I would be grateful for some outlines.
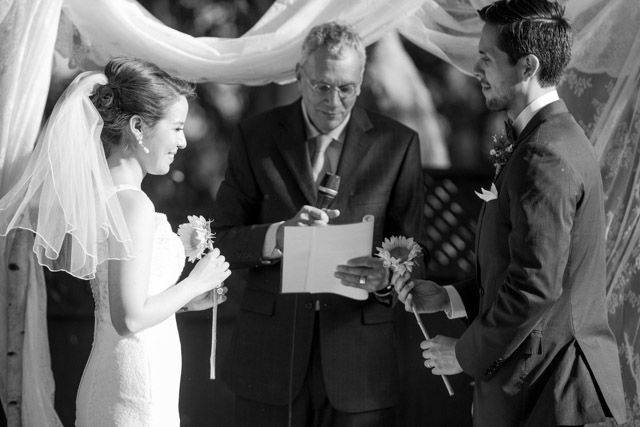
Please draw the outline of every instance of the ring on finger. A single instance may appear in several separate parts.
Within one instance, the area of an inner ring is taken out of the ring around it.
[[[365,275],[361,275],[359,279],[359,284],[361,285],[365,285],[366,283],[366,277]]]

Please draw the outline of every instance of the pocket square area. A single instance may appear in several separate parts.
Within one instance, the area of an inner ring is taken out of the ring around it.
[[[482,193],[475,191],[475,194],[481,199],[486,202],[488,202],[494,200],[498,198],[498,192],[494,182],[492,183],[489,191],[483,188],[481,188]]]

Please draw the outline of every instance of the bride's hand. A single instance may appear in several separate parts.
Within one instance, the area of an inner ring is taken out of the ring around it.
[[[213,289],[198,296],[191,301],[184,307],[183,311],[198,311],[205,310],[209,309],[213,307],[213,293],[216,292],[217,296],[218,306],[227,300],[227,296],[228,288],[222,285],[221,287]]]
[[[225,261],[225,257],[221,255],[219,249],[215,248],[200,260],[196,263],[189,275],[189,280],[194,282],[199,295],[221,286],[223,281],[228,278],[231,273],[229,269],[229,264]]]

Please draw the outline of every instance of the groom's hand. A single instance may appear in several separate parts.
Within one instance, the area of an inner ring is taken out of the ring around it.
[[[463,372],[463,371],[457,360],[455,353],[455,346],[458,340],[454,338],[439,335],[429,340],[423,341],[420,346],[423,351],[422,355],[425,360],[424,365],[428,368],[432,369],[432,374],[437,375],[453,375]]]
[[[406,311],[411,311],[414,304],[418,313],[433,313],[445,310],[449,305],[449,297],[445,289],[436,283],[428,280],[415,280],[411,281],[409,275],[395,276],[392,282],[398,295],[398,299],[405,304]]]

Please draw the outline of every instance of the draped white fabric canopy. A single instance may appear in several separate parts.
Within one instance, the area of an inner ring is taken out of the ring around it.
[[[35,142],[49,87],[54,49],[81,69],[99,69],[114,55],[132,55],[150,60],[172,72],[194,81],[255,85],[290,81],[304,35],[311,26],[330,20],[340,20],[353,25],[369,45],[391,31],[396,31],[425,50],[469,73],[474,62],[481,25],[475,10],[489,4],[489,0],[277,0],[254,27],[241,37],[234,39],[193,37],[165,26],[133,0],[2,0],[0,4],[0,122],[0,195],[4,195],[15,182]],[[573,57],[567,75],[560,88],[562,95],[591,138],[600,156],[607,198],[608,236],[608,296],[610,320],[619,343],[630,424],[640,423],[640,345],[638,334],[640,319],[640,184],[638,141],[640,134],[639,86],[640,82],[640,3],[636,0],[564,0],[575,34]],[[7,327],[0,329],[0,396],[6,413],[12,414],[11,400],[18,386],[22,394],[22,421],[25,426],[61,426],[53,407],[53,382],[49,365],[43,283],[32,262],[21,304],[27,332],[22,354],[7,356],[7,349],[18,332]],[[8,241],[2,238],[0,268],[0,324],[9,325],[9,302],[16,306],[16,291],[8,283]],[[23,374],[17,386],[8,367],[12,357],[22,357]]]

